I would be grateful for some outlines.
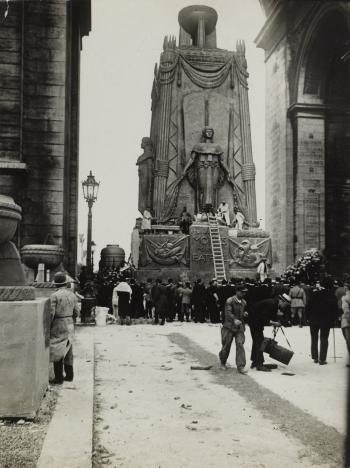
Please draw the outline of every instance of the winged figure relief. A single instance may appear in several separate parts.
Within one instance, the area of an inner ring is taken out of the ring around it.
[[[237,238],[229,238],[230,266],[235,264],[245,268],[255,267],[260,263],[261,258],[266,257],[271,265],[271,242],[269,237],[258,242],[254,242],[248,239],[240,240]]]
[[[157,239],[144,236],[141,248],[141,264],[144,266],[153,263],[161,265],[172,265],[179,264],[188,265],[188,242],[189,236],[186,235],[179,238],[171,237]]]

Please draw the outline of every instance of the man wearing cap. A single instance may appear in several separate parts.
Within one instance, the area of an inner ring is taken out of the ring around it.
[[[249,309],[248,324],[249,324],[252,338],[252,342],[251,361],[252,361],[251,368],[255,368],[259,371],[269,372],[272,370],[265,366],[264,365],[264,357],[261,348],[264,338],[264,326],[272,325],[273,326],[278,326],[282,325],[279,321],[284,315],[287,310],[290,306],[291,299],[287,294],[283,294],[275,298],[268,298],[259,300],[253,303],[252,304]]]
[[[74,332],[74,320],[75,316],[79,315],[78,299],[72,290],[67,288],[67,281],[65,273],[59,272],[54,275],[54,285],[59,289],[50,296],[51,306],[50,348],[50,362],[53,362],[55,378],[52,383],[58,384],[62,384],[64,380],[73,381],[73,352],[72,343]],[[63,376],[63,366],[65,373],[65,379]]]
[[[236,361],[237,371],[242,374],[246,374],[248,372],[245,370],[246,360],[244,347],[245,337],[244,333],[245,329],[244,320],[247,315],[246,308],[246,302],[243,298],[245,293],[248,290],[242,285],[237,286],[235,295],[227,299],[225,305],[225,316],[223,325],[221,329],[222,347],[221,351],[218,353],[222,368],[226,369],[226,363],[229,355],[233,339],[235,337],[236,347]]]

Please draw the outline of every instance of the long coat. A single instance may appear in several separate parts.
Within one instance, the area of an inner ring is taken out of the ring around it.
[[[50,340],[50,362],[56,362],[64,358],[71,347],[74,333],[74,325],[73,316],[79,315],[78,300],[75,294],[70,290],[66,288],[61,288],[51,295],[50,299],[51,303],[51,317]]]
[[[164,317],[167,315],[169,306],[168,301],[168,290],[166,286],[162,284],[157,284],[152,288],[151,293],[152,299],[155,305],[156,312],[160,317]]]
[[[330,328],[333,326],[338,314],[338,307],[337,300],[335,296],[333,291],[328,289],[323,289],[319,290],[313,290],[311,294],[309,304],[307,310],[307,318],[311,326],[323,328]]]

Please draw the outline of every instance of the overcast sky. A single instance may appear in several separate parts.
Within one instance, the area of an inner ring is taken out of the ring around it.
[[[90,169],[101,183],[99,197],[93,208],[93,231],[92,238],[97,244],[97,261],[101,249],[107,244],[119,244],[129,255],[131,233],[139,213],[137,208],[138,192],[137,158],[142,152],[140,145],[142,137],[149,136],[151,116],[151,94],[154,65],[159,59],[165,34],[179,36],[178,12],[184,7],[195,3],[187,0],[92,0],[92,31],[88,37],[84,38],[81,59],[80,150],[80,180],[85,179]],[[264,95],[265,87],[264,54],[253,42],[265,20],[258,0],[214,0],[204,3],[216,9],[218,14],[217,31],[217,44],[219,48],[235,50],[237,38],[245,40],[249,74],[251,127],[252,131],[253,155],[257,170],[257,196],[258,218],[264,218]],[[84,233],[86,239],[87,221],[87,208],[80,187],[79,200],[79,233]]]

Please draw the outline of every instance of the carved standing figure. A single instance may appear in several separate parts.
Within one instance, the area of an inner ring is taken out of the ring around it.
[[[242,211],[244,203],[240,198],[238,190],[224,161],[223,151],[220,145],[213,143],[214,131],[212,127],[204,127],[202,132],[203,142],[195,145],[191,152],[190,158],[183,171],[183,176],[187,176],[192,186],[196,188],[197,201],[199,210],[210,211],[216,204],[216,193],[218,188],[227,180],[232,187],[234,194],[236,204]]]
[[[145,151],[138,159],[136,165],[138,165],[139,185],[139,194],[138,209],[143,214],[146,208],[152,206],[153,175],[154,159],[153,145],[151,139],[147,137],[143,137],[141,143],[141,148]]]
[[[240,191],[232,177],[224,161],[223,151],[220,145],[213,143],[214,131],[212,127],[204,127],[202,134],[204,141],[195,145],[192,150],[189,159],[182,172],[181,176],[174,181],[168,188],[161,219],[163,222],[169,219],[174,211],[180,186],[186,177],[195,191],[196,207],[196,212],[214,212],[216,208],[217,190],[227,181],[231,187],[233,195],[234,205],[241,213],[246,213],[246,208],[245,197]]]

